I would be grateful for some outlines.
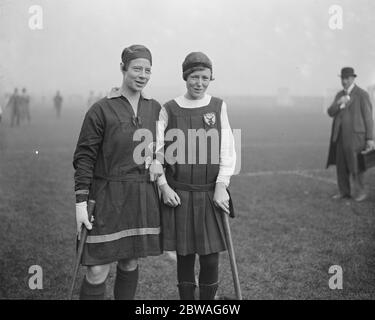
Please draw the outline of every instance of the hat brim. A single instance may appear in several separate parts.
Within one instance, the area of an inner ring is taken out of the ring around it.
[[[347,78],[353,76],[353,77],[357,77],[357,75],[355,74],[341,75],[342,74],[338,75],[338,77],[343,78]]]

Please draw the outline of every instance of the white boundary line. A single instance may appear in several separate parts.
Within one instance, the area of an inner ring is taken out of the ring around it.
[[[262,176],[283,175],[295,175],[311,179],[318,181],[322,181],[328,183],[337,185],[336,180],[333,179],[316,176],[310,173],[318,172],[322,172],[320,173],[326,172],[326,170],[318,169],[312,169],[310,170],[288,170],[272,171],[268,171],[250,172],[239,174],[239,176],[244,176],[255,177]]]
[[[311,174],[314,173],[323,173],[327,172],[327,170],[319,169],[308,169],[306,170],[291,170],[269,171],[249,172],[240,174],[237,176],[256,177],[268,176],[277,175],[294,175],[306,178],[324,182],[330,184],[337,185],[337,183],[336,179],[322,177]],[[366,189],[373,190],[375,190],[374,186],[370,185],[372,184],[367,183]]]

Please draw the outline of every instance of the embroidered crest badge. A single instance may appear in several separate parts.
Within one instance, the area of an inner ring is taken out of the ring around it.
[[[211,126],[211,127],[215,125],[216,121],[216,117],[215,113],[211,112],[212,113],[208,113],[204,114],[203,118],[204,118],[205,123],[209,126]]]

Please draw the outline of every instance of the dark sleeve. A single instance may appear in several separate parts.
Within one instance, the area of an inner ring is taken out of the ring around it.
[[[374,139],[373,134],[373,126],[374,126],[372,110],[372,105],[370,101],[370,97],[366,91],[365,90],[361,96],[361,110],[365,125],[366,131],[366,140],[372,140]]]
[[[337,101],[340,95],[340,93],[337,93],[333,102],[329,108],[328,108],[327,112],[330,117],[334,117],[340,110],[340,105],[338,105]]]
[[[74,177],[75,181],[75,190],[78,202],[78,198],[82,201],[87,200],[88,194],[93,176],[94,167],[97,159],[97,155],[103,139],[104,129],[104,121],[102,113],[98,105],[94,104],[86,114],[82,126],[74,155],[73,164],[75,171]]]
[[[153,102],[157,111],[158,115],[161,109],[161,105],[158,101],[154,100],[153,101]]]

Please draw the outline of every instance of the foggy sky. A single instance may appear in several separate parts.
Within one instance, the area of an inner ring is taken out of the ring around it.
[[[104,94],[109,88],[122,84],[119,68],[121,50],[126,46],[133,44],[145,44],[153,53],[152,77],[146,91],[151,95],[169,92],[173,97],[183,92],[184,84],[181,74],[181,65],[184,58],[190,51],[203,51],[212,59],[215,81],[211,83],[210,92],[224,95],[275,94],[280,87],[289,87],[292,94],[324,94],[328,88],[340,87],[338,74],[342,66],[353,66],[359,76],[357,82],[364,87],[375,82],[375,5],[373,0],[329,1],[295,0],[163,0],[15,0],[0,0],[0,91],[11,90],[15,86],[25,86],[32,92],[48,94],[59,89],[63,92],[88,93],[91,89]],[[344,10],[344,30],[331,30],[328,26],[328,8],[333,4],[340,4]],[[43,30],[30,30],[28,26],[30,5],[42,5],[44,24]]]

